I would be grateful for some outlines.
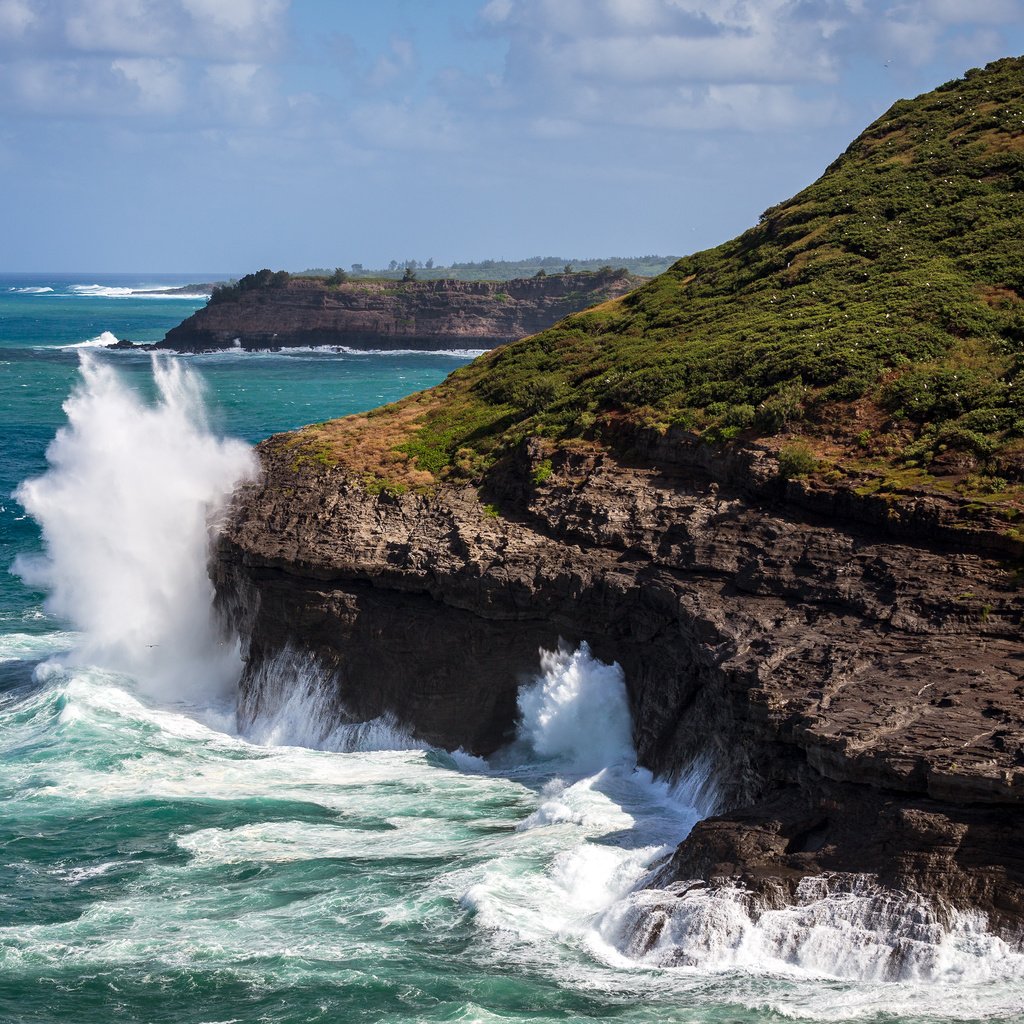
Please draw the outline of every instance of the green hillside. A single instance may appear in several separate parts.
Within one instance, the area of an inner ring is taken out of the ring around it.
[[[376,413],[372,436],[390,452],[377,472],[391,476],[405,466],[416,480],[479,474],[502,449],[528,435],[600,437],[609,422],[682,427],[717,443],[778,437],[802,437],[813,457],[887,465],[981,491],[1012,487],[1024,470],[1024,57],[996,62],[913,100],[899,102],[865,130],[813,185],[763,214],[757,226],[721,246],[683,258],[663,274],[625,297],[568,318],[552,329],[485,355],[432,390]],[[352,437],[368,420],[307,435],[334,458],[366,451],[371,437]]]

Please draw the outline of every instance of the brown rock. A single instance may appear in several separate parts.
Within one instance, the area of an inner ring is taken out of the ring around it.
[[[368,349],[399,349],[490,348],[546,329],[567,315],[627,293],[644,279],[613,271],[557,275],[500,282],[474,282],[446,280],[404,282],[372,280],[358,280],[332,287],[320,279],[294,278],[283,285],[242,291],[234,301],[213,301],[171,330],[157,347],[187,352],[239,346],[245,349],[270,349],[299,346],[343,346]]]

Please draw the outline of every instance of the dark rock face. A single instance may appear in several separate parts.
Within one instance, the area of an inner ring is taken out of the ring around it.
[[[332,287],[317,279],[292,279],[286,285],[242,291],[234,301],[213,301],[171,330],[157,347],[185,351],[203,351],[238,346],[247,349],[334,345],[368,349],[395,349],[488,348],[540,332],[564,317],[598,303],[624,295],[643,280],[627,274],[601,273],[571,274],[498,282],[472,282],[445,280],[416,282],[356,281]]]
[[[658,882],[737,880],[767,901],[785,899],[807,877],[868,873],[885,887],[924,894],[949,906],[981,908],[1007,935],[1024,924],[1024,652],[1019,633],[1024,602],[1015,573],[952,526],[956,512],[936,506],[873,522],[869,506],[840,521],[815,512],[848,500],[780,482],[766,453],[718,456],[698,447],[659,467],[652,452],[636,467],[595,451],[556,454],[544,483],[533,482],[543,453],[535,442],[492,472],[483,498],[503,512],[493,517],[472,488],[442,487],[434,495],[371,496],[339,470],[294,463],[287,448],[272,439],[261,447],[265,478],[237,495],[212,567],[222,605],[249,646],[243,689],[253,686],[262,665],[289,645],[313,652],[338,681],[339,704],[359,719],[391,712],[430,742],[488,754],[511,733],[518,684],[538,668],[537,647],[586,640],[599,658],[620,662],[628,683],[639,760],[655,771],[674,776],[705,756],[714,766],[722,811],[698,825],[663,868]]]

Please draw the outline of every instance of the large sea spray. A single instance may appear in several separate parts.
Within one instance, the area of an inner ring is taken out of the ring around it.
[[[207,568],[210,538],[218,511],[237,484],[256,472],[252,450],[240,441],[215,437],[208,425],[200,379],[176,360],[152,358],[157,400],[149,405],[109,366],[85,351],[80,356],[81,381],[64,404],[68,421],[47,449],[48,471],[18,487],[16,497],[41,526],[46,555],[19,559],[15,568],[30,582],[48,590],[47,609],[81,632],[72,659],[129,675],[160,699],[205,699],[225,691],[236,680],[239,666],[236,646],[220,632],[211,613],[213,594]]]

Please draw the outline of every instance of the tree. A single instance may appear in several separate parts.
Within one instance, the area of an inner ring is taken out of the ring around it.
[[[401,280],[404,282],[411,282],[416,280],[416,275],[414,269],[410,266],[406,266]]]
[[[388,266],[388,270],[392,271],[396,270],[398,266],[397,260],[391,260]]]
[[[434,268],[434,260],[432,257],[427,260],[425,264],[425,268],[429,270]]]
[[[352,274],[359,274],[363,273],[364,269],[363,264],[359,263],[353,263],[351,266]]]
[[[571,274],[573,271],[573,267],[570,263],[566,263],[563,269],[563,274]]]
[[[327,281],[328,285],[339,285],[349,281],[349,274],[341,267],[337,267]]]
[[[543,267],[538,270],[534,276],[536,278],[545,278],[547,275],[545,270]]]

